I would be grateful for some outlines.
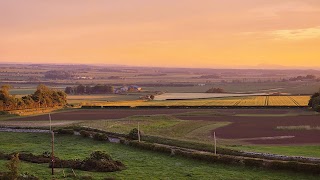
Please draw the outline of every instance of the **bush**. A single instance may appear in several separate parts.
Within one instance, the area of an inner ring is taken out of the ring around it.
[[[9,155],[2,153],[4,152],[0,152],[0,159],[2,159],[6,160],[10,158],[10,156],[7,156]]]
[[[73,135],[74,134],[74,130],[72,129],[58,129],[57,132],[59,134],[64,134]]]
[[[95,133],[93,137],[93,139],[99,141],[103,141],[107,140],[108,136],[107,138],[106,134],[100,133]]]
[[[120,137],[120,144],[127,144],[127,140],[124,138]]]
[[[129,133],[128,137],[133,140],[138,140],[138,130],[139,129],[136,128],[132,129]],[[141,131],[139,131],[140,135],[140,138],[142,138],[143,134],[143,132]]]
[[[111,156],[105,152],[101,151],[94,151],[92,154],[91,152],[90,159],[97,160],[112,160]]]
[[[13,179],[17,179],[19,176],[19,167],[20,163],[19,154],[20,153],[15,154],[11,156],[11,160],[6,164],[6,168],[7,167],[9,171],[7,175],[9,178]]]
[[[44,154],[40,155],[34,155],[31,153],[21,153],[19,157],[20,157],[21,160],[34,163],[46,163],[50,162],[51,158],[51,153],[47,152],[44,153]],[[49,154],[45,154],[46,153],[50,153]]]
[[[83,130],[81,130],[80,133],[81,136],[84,137],[90,137],[91,134],[87,131]]]
[[[101,151],[96,151],[92,153],[91,153],[90,157],[86,159],[81,163],[81,167],[80,168],[81,170],[90,171],[107,172],[111,172],[121,170],[125,168],[124,164],[119,161],[113,161],[110,155],[105,152]]]

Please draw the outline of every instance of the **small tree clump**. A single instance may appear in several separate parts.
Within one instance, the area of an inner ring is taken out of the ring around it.
[[[108,140],[108,136],[107,138],[106,134],[101,133],[98,133],[94,134],[93,138],[94,140],[103,141]]]
[[[310,98],[308,105],[310,107],[314,110],[320,112],[320,92],[316,92],[318,93],[314,93]]]
[[[130,139],[134,140],[138,140],[138,130],[139,129],[136,128],[132,129],[129,133],[129,135],[128,135]],[[144,133],[140,130],[139,133],[140,131],[140,139],[142,137]]]
[[[6,168],[7,167],[9,171],[8,174],[7,174],[10,179],[17,179],[19,176],[19,167],[20,163],[19,154],[20,153],[15,154],[11,156],[11,160],[6,164]]]
[[[58,129],[57,132],[58,134],[62,134],[73,135],[74,134],[74,130],[72,129]]]

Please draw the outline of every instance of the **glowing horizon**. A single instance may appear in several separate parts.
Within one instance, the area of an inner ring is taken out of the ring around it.
[[[320,68],[320,1],[314,0],[299,0],[295,1],[287,0],[228,0],[223,2],[216,0],[203,0],[199,2],[188,0],[182,2],[178,1],[161,0],[153,1],[141,0],[116,2],[99,0],[94,2],[82,0],[56,1],[44,1],[30,0],[26,1],[12,0],[0,0],[0,39],[0,62],[62,63],[101,64],[118,64],[140,66],[184,67],[228,67],[233,68],[258,66],[262,64],[292,67],[313,67]]]

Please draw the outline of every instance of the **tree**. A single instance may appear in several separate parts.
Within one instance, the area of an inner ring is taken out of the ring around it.
[[[320,111],[320,92],[316,92],[318,93],[315,93],[311,96],[309,101],[308,106],[312,108],[313,110]]]
[[[154,95],[150,95],[150,99],[153,100],[154,100],[155,96]]]
[[[74,94],[75,92],[73,87],[69,87],[69,86],[65,88],[65,93],[70,94]]]
[[[6,101],[6,99],[10,98],[10,94],[9,91],[12,87],[11,85],[5,84],[1,86],[0,93],[0,100]]]
[[[11,160],[6,164],[6,168],[7,167],[9,171],[8,175],[10,179],[15,180],[19,177],[19,167],[20,163],[19,154],[18,152],[17,154],[15,154],[11,156]]]
[[[77,86],[76,90],[78,94],[84,94],[85,92],[85,86],[81,84]]]
[[[14,98],[16,97],[10,95],[8,86],[3,87],[0,91],[0,110],[8,111],[18,109],[34,108],[41,107],[48,107],[63,106],[67,104],[67,95],[63,91],[55,90],[51,89],[44,85],[39,85],[34,93],[30,95],[24,96],[20,98]]]

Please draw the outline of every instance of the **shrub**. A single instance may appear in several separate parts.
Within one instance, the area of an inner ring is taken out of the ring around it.
[[[94,152],[90,154],[90,159],[97,160],[112,160],[111,156],[105,152],[101,151],[94,151]]]
[[[84,137],[90,137],[91,134],[87,131],[83,130],[81,130],[80,133],[81,136]]]
[[[35,163],[46,163],[50,162],[50,159],[51,153],[47,152],[48,153],[50,154],[36,155],[31,154],[33,153],[22,153],[20,154],[20,158],[21,160],[30,162]]]
[[[128,137],[133,140],[138,140],[138,130],[139,129],[136,128],[132,129],[129,133]],[[143,134],[143,132],[141,131],[139,131],[140,135],[140,138],[142,138]]]
[[[127,140],[125,138],[121,138],[120,136],[120,144],[127,144]]]
[[[6,160],[10,158],[10,156],[7,156],[9,155],[2,153],[4,152],[0,152],[0,159],[5,159]]]
[[[95,133],[93,137],[95,141],[96,140],[99,141],[103,141],[107,140],[108,136],[107,138],[106,134],[100,133]]]
[[[10,179],[17,179],[19,176],[19,167],[20,163],[19,154],[18,152],[17,154],[15,154],[11,156],[11,160],[6,164],[6,168],[7,167],[9,171],[7,175]]]
[[[72,129],[58,129],[57,132],[59,134],[64,134],[73,135],[74,134],[74,130]]]
[[[125,168],[124,164],[119,161],[113,161],[110,155],[105,152],[101,151],[93,151],[95,152],[91,153],[90,157],[86,159],[81,163],[81,167],[80,168],[81,170],[90,171],[107,172],[111,172],[121,170]]]
[[[52,157],[51,156],[51,152],[46,151],[42,153],[42,156],[48,158]]]

